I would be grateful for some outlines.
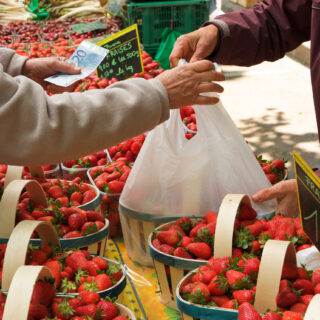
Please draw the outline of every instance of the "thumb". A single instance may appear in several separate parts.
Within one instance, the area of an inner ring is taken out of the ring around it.
[[[191,59],[190,60],[191,63],[194,62],[201,60],[206,59],[208,55],[209,55],[207,51],[208,51],[208,47],[207,43],[204,43],[204,42],[200,40],[197,44],[196,49]]]
[[[81,72],[81,68],[77,67],[74,65],[64,60],[59,59],[55,59],[53,62],[52,68],[53,68],[55,72],[60,72],[68,74],[78,74]]]
[[[269,187],[271,188],[267,188],[260,190],[254,194],[252,196],[252,200],[255,202],[259,203],[267,201],[273,199],[277,198],[278,194],[274,187]]]

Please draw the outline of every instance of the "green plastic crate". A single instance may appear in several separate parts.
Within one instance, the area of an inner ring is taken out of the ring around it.
[[[147,2],[139,3],[128,3],[128,21],[129,25],[137,23],[139,27],[139,31],[142,42],[146,51],[152,48],[152,54],[156,51],[160,44],[161,40],[161,34],[165,28],[171,28],[183,34],[193,31],[200,27],[205,22],[209,19],[209,11],[212,0],[180,0],[176,1]]]

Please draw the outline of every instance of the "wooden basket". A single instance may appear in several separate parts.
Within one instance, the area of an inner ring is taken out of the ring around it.
[[[152,245],[152,241],[156,232],[170,224],[169,222],[157,228],[150,234],[148,243],[151,256],[152,256],[157,275],[161,293],[161,302],[166,305],[173,308],[177,308],[175,291],[178,283],[187,272],[207,263],[206,260],[187,259],[181,258],[166,254],[158,250]],[[237,215],[240,204],[244,201],[251,204],[248,196],[241,194],[230,194],[225,196],[220,207],[216,227],[214,247],[214,255],[216,258],[228,256],[232,257],[232,250],[235,219]]]
[[[175,220],[179,217],[155,217],[151,215],[147,214],[141,213],[136,212],[124,207],[120,202],[119,207],[120,217],[123,234],[124,241],[128,255],[132,260],[141,264],[149,267],[153,266],[153,262],[151,257],[148,251],[148,240],[149,236],[154,230],[157,227],[164,223]]]
[[[279,289],[282,274],[282,270],[285,263],[292,264],[296,264],[296,254],[294,246],[288,241],[270,240],[266,242],[263,252],[258,276],[254,306],[258,312],[263,313],[269,310],[277,310],[277,305],[276,300]],[[182,279],[177,288],[176,292],[178,309],[179,308],[183,315],[183,319],[206,320],[222,320],[220,319],[234,320],[238,320],[238,312],[235,310],[231,310],[215,307],[210,307],[193,304],[190,302],[184,300],[180,295],[180,287],[184,285],[197,270],[194,270]],[[313,309],[313,303],[306,315],[305,320],[317,319],[306,317],[311,314]],[[316,298],[314,303],[318,303],[318,298]]]
[[[41,205],[47,208],[47,202],[45,194],[39,183],[34,180],[13,180],[5,189],[0,204],[0,243],[6,243],[15,227],[16,211],[20,196],[23,190],[26,188],[31,198],[37,205]],[[69,248],[71,249],[88,247],[90,254],[98,254],[103,256],[105,251],[108,233],[109,221],[105,219],[105,226],[96,233],[81,237],[70,239],[60,239],[60,244],[63,249]],[[30,243],[40,246],[41,243],[41,239],[32,239]]]

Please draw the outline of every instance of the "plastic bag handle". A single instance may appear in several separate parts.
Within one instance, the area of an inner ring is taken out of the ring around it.
[[[27,320],[33,291],[35,285],[38,280],[44,280],[47,278],[53,278],[52,274],[48,268],[41,266],[21,266],[16,272],[14,276],[9,290],[4,308],[3,320],[11,320],[16,319],[23,320]]]
[[[37,205],[41,205],[47,208],[47,201],[45,193],[41,186],[37,181],[33,180],[14,180],[5,188],[2,197],[0,204],[0,238],[9,238],[11,233],[15,227],[16,211],[20,196],[24,188],[26,188],[31,198]]]
[[[309,305],[305,314],[304,320],[315,320],[319,319],[320,303],[320,294],[318,294],[314,296]]]
[[[231,257],[233,249],[233,240],[234,236],[235,222],[238,212],[240,206],[242,202],[246,202],[247,204],[251,206],[251,202],[249,196],[242,194],[227,194],[224,198],[220,206],[217,221],[214,242],[214,257],[216,258]]]
[[[8,291],[13,277],[16,271],[20,266],[24,265],[27,256],[29,244],[32,234],[36,231],[43,242],[43,244],[48,244],[52,245],[56,247],[60,247],[60,243],[56,232],[54,228],[50,223],[42,221],[30,221],[26,220],[20,222],[14,229],[8,241],[3,265],[3,273],[1,289],[5,291]]]
[[[20,166],[14,166],[8,165],[7,167],[7,171],[5,177],[4,183],[4,187],[5,187],[10,184],[10,182],[14,181],[15,180],[20,180],[23,176],[23,171],[24,167]],[[44,172],[41,166],[28,166],[30,173],[33,177],[44,178],[45,176]]]
[[[276,300],[279,290],[283,267],[285,264],[297,266],[296,252],[292,243],[288,241],[268,240],[265,245],[262,255],[260,267],[257,282],[255,301],[254,306],[258,312],[263,313],[269,310],[277,310],[277,304]]]

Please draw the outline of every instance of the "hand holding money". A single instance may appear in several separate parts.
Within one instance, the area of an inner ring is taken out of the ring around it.
[[[44,80],[55,85],[62,87],[68,87],[80,80],[85,78],[95,71],[107,55],[108,50],[98,46],[92,43],[87,41],[83,41],[69,59],[69,62],[76,67],[81,69],[81,72],[77,74],[72,74],[60,73],[50,76]]]

